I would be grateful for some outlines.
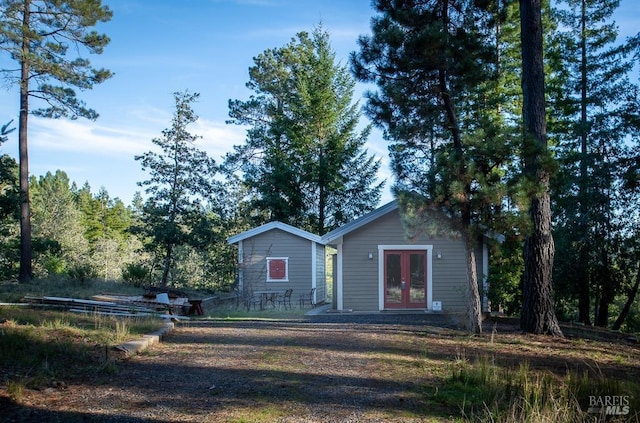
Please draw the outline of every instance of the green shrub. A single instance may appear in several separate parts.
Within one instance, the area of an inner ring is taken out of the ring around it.
[[[21,382],[17,381],[10,380],[7,384],[7,392],[11,400],[15,402],[19,402],[22,400],[25,387]]]
[[[55,256],[47,256],[44,260],[43,265],[46,271],[46,275],[50,276],[57,275],[63,275],[66,271],[67,263],[62,258]]]
[[[68,269],[68,274],[71,280],[82,285],[87,285],[96,277],[96,273],[94,269],[88,264],[77,264]]]
[[[129,284],[137,287],[141,287],[148,281],[149,273],[143,265],[137,264],[131,264],[127,265],[122,273],[123,280]]]

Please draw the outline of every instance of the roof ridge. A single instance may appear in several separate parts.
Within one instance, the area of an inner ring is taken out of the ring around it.
[[[393,200],[366,214],[327,233],[322,236],[322,243],[327,244],[365,225],[394,210],[398,209],[398,205],[397,200]]]
[[[227,244],[233,244],[248,238],[255,236],[273,229],[279,229],[292,234],[318,243],[322,243],[321,237],[318,235],[280,221],[272,221],[267,223],[240,233],[227,238]]]

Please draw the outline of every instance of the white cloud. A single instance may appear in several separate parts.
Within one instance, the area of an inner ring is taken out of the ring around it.
[[[30,130],[29,143],[32,148],[45,151],[66,152],[96,156],[108,157],[121,156],[134,156],[150,150],[156,149],[151,140],[162,136],[161,129],[157,130],[139,127],[117,127],[97,124],[97,122],[42,119],[33,118]],[[220,157],[231,151],[233,146],[244,143],[246,128],[201,118],[188,128],[191,133],[203,137],[198,142],[198,148],[204,150],[212,157],[219,161]],[[149,110],[145,112],[139,111],[139,117],[152,116]],[[170,121],[164,121],[164,127],[170,125]],[[158,124],[160,120],[156,116],[154,124]]]
[[[94,122],[78,120],[44,119],[33,118],[29,131],[29,143],[32,147],[45,150],[115,156],[138,154],[148,148],[153,135],[143,129],[135,128],[123,128],[100,125]]]

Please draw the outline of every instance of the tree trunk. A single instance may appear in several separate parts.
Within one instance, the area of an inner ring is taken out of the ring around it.
[[[548,334],[556,336],[563,336],[556,317],[553,304],[552,271],[554,255],[554,245],[550,227],[550,198],[546,194],[546,198],[534,199],[531,205],[530,213],[534,226],[533,233],[526,237],[524,245],[524,256],[525,266],[523,278],[523,302],[521,318],[521,327],[523,331],[538,334]]]
[[[326,232],[325,228],[326,214],[326,192],[327,188],[326,165],[324,158],[324,144],[321,142],[318,161],[318,201],[318,222],[316,230],[317,234],[323,236]]]
[[[581,24],[582,30],[580,39],[581,61],[581,76],[580,85],[581,97],[580,106],[581,110],[580,125],[580,166],[579,189],[579,210],[580,214],[578,227],[580,244],[579,250],[578,273],[578,306],[579,314],[578,321],[591,326],[590,311],[590,296],[589,257],[588,253],[589,233],[588,221],[589,209],[589,160],[588,137],[588,117],[587,113],[588,105],[588,86],[586,24],[586,5],[584,0],[581,5]]]
[[[549,189],[550,172],[544,161],[547,151],[544,87],[544,74],[542,32],[541,5],[540,0],[520,0],[522,55],[523,120],[524,126],[523,148],[524,160],[524,175],[539,188],[530,194],[530,208],[529,212],[532,223],[532,232],[525,238],[524,247],[523,303],[521,318],[521,327],[525,332],[562,336],[553,305],[552,272],[555,249],[551,228],[551,213]]]
[[[465,181],[463,190],[464,202],[461,206],[462,210],[461,217],[466,249],[468,295],[468,317],[467,328],[474,333],[482,333],[482,326],[481,303],[478,289],[474,239],[470,234],[471,218],[472,214],[470,202],[471,194],[471,186],[468,180],[468,172],[464,160],[464,148],[455,106],[449,92],[448,77],[446,69],[439,69],[438,74],[439,93],[444,109],[448,128],[451,133],[454,150],[452,165],[457,166],[457,171],[461,181]],[[449,21],[448,14],[449,2],[442,2],[442,21],[446,26]]]
[[[19,174],[20,196],[20,257],[19,280],[22,282],[30,282],[32,275],[32,254],[30,208],[29,181],[28,148],[28,139],[27,134],[29,106],[28,107],[29,91],[29,48],[30,40],[28,37],[28,31],[23,31],[21,66],[20,99],[19,126]],[[30,0],[25,0],[24,5],[23,24],[25,28],[29,28],[30,22]]]
[[[635,283],[628,296],[628,298],[623,308],[615,322],[612,327],[613,330],[619,330],[622,324],[626,318],[629,312],[634,301],[640,286],[640,265],[637,272]]]
[[[172,253],[173,245],[171,244],[167,244],[166,247],[166,252],[163,269],[163,273],[161,281],[161,287],[166,287],[168,283],[168,276],[170,271],[172,258]]]
[[[468,318],[469,331],[478,334],[482,333],[482,314],[480,297],[478,285],[477,269],[476,264],[475,246],[472,240],[465,236],[467,271],[467,281],[469,290],[468,313],[469,313]]]

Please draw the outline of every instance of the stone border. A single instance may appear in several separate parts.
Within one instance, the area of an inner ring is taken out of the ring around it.
[[[127,342],[113,347],[116,350],[123,352],[128,356],[140,353],[155,343],[161,341],[164,336],[174,329],[175,325],[173,322],[167,322],[164,327],[153,333],[144,336],[140,339]]]

